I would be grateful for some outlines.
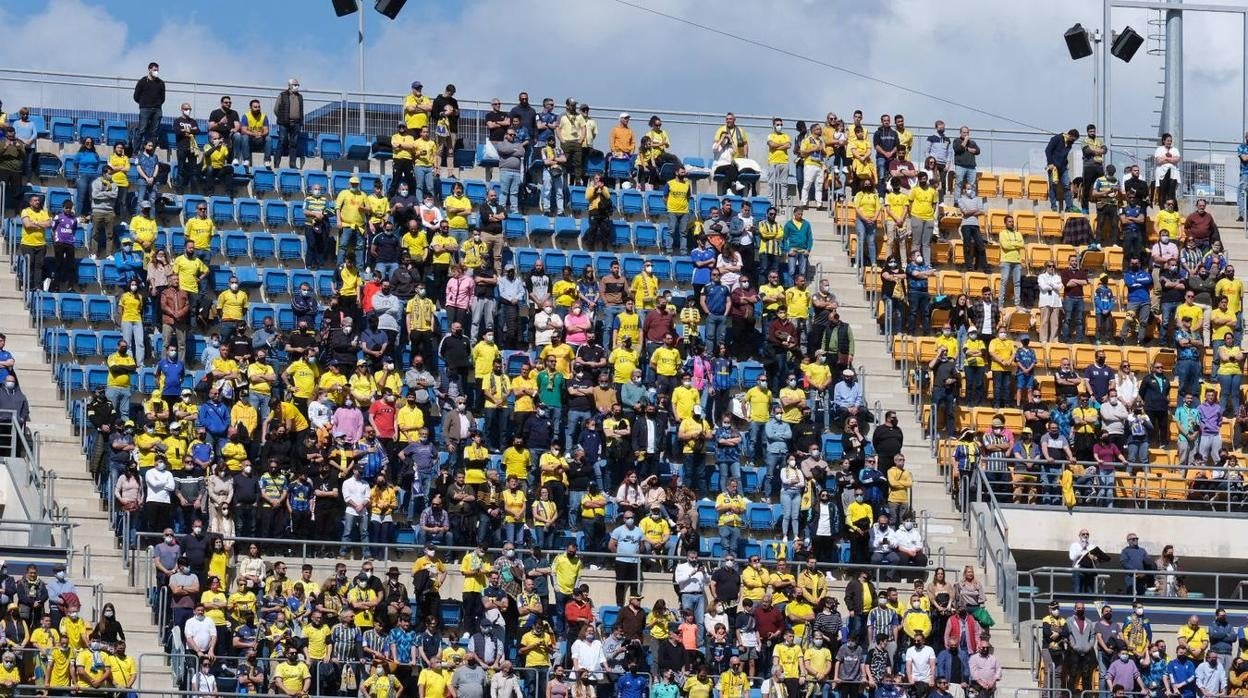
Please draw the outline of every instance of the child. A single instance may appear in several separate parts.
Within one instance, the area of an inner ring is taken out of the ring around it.
[[[723,623],[717,623],[713,631],[713,636],[707,646],[707,653],[711,673],[717,675],[727,671],[732,653],[732,648],[728,641],[727,630]]]
[[[751,614],[755,603],[749,598],[742,601],[742,610],[738,613],[736,622],[737,638],[737,644],[740,649],[738,656],[745,667],[747,675],[756,676],[756,664],[759,654],[759,637],[756,618]]]
[[[693,296],[686,296],[683,301],[683,307],[680,311],[678,318],[682,328],[681,346],[682,354],[687,357],[699,354],[696,345],[699,341],[699,328],[703,317],[697,306],[697,298]]]
[[[54,257],[51,275],[44,274],[44,290],[60,291],[63,286],[72,291],[77,291],[75,257],[75,238],[79,222],[74,213],[72,200],[66,199],[62,205],[62,210],[53,218],[52,230]]]
[[[684,650],[686,666],[695,666],[704,662],[704,657],[698,648],[699,638],[699,626],[691,609],[684,609],[682,613],[682,621],[679,625],[677,632]]]
[[[1094,292],[1094,308],[1096,319],[1096,343],[1100,344],[1111,340],[1114,334],[1113,318],[1112,313],[1116,306],[1116,301],[1113,289],[1109,288],[1108,275],[1102,274],[1099,279],[1099,283]]]
[[[1024,405],[1025,396],[1029,396],[1036,385],[1034,370],[1037,358],[1034,350],[1030,348],[1030,336],[1023,336],[1020,341],[1020,345],[1016,350],[1014,355],[1016,387],[1016,402],[1021,409]]]

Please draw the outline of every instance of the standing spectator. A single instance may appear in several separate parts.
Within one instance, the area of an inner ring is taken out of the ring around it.
[[[1153,157],[1154,165],[1154,184],[1156,188],[1158,201],[1166,201],[1177,197],[1178,187],[1181,181],[1181,172],[1179,166],[1182,157],[1179,149],[1173,146],[1173,136],[1169,133],[1163,133],[1160,140],[1160,145],[1155,149]]]
[[[1073,204],[1070,175],[1068,169],[1068,164],[1070,149],[1079,136],[1078,130],[1072,128],[1066,132],[1053,135],[1050,139],[1045,149],[1046,169],[1049,185],[1048,196],[1051,210],[1055,212],[1059,211],[1058,198],[1064,199],[1064,206],[1061,210],[1071,212]]]
[[[456,89],[455,84],[448,84],[443,92],[434,98],[431,105],[430,116],[435,124],[431,130],[435,137],[438,149],[440,161],[440,167],[447,168],[448,156],[453,156],[453,152],[459,145],[458,133],[460,114],[459,104],[455,97]]]
[[[970,131],[968,126],[962,126],[959,130],[959,138],[953,142],[952,148],[954,164],[954,172],[953,191],[962,191],[965,183],[970,182],[972,196],[978,196],[977,188],[978,184],[977,171],[977,157],[980,153],[980,148],[976,142],[970,138]]]
[[[133,93],[133,100],[139,107],[138,142],[143,143],[150,141],[154,142],[158,141],[162,107],[166,98],[166,87],[164,82],[159,76],[159,64],[155,62],[150,62],[147,67],[147,73],[136,82]]]
[[[37,168],[38,152],[38,132],[36,124],[31,120],[29,107],[22,107],[19,111],[19,119],[10,125],[14,130],[16,140],[23,148],[22,173],[28,180],[33,180],[38,174]]]
[[[22,231],[20,239],[20,252],[26,263],[26,290],[47,289],[43,284],[43,262],[47,252],[46,231],[52,228],[53,222],[51,214],[44,206],[43,196],[36,193],[28,198],[29,205],[22,210],[20,218]]]
[[[288,167],[302,167],[303,155],[300,151],[300,139],[304,116],[304,105],[303,96],[299,93],[300,85],[298,79],[293,77],[288,80],[288,88],[277,96],[274,110],[279,131],[279,148],[274,160],[274,167],[280,167],[283,155],[288,158]]]
[[[1006,307],[1007,288],[1012,287],[1012,300],[1015,307],[1023,306],[1021,295],[1022,257],[1025,244],[1023,233],[1015,228],[1015,221],[1012,215],[1005,215],[1004,220],[1004,228],[999,234],[1001,286],[999,291],[998,304],[1002,310]]]

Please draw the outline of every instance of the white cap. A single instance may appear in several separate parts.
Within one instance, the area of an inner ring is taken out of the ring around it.
[[[620,113],[618,118],[622,120],[623,119],[630,118],[630,116],[627,112],[624,112]]]

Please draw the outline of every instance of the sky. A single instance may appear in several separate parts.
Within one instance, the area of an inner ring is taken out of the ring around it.
[[[510,104],[522,88],[534,97],[566,98],[648,114],[669,111],[723,112],[821,119],[830,110],[845,116],[860,106],[871,122],[882,112],[905,112],[909,124],[925,132],[937,117],[951,124],[1047,131],[1081,128],[1092,119],[1094,60],[1071,61],[1061,35],[1076,21],[1091,29],[1101,26],[1100,3],[1089,0],[1030,2],[990,0],[774,0],[756,4],[718,0],[626,0],[739,36],[735,39],[611,0],[547,3],[530,0],[409,0],[396,21],[385,19],[365,0],[366,90],[386,94],[404,93],[413,79],[424,81],[427,94],[455,82],[460,99],[499,97]],[[0,6],[6,40],[0,43],[0,67],[121,76],[124,84],[142,74],[149,59],[160,61],[164,79],[240,85],[277,86],[298,75],[306,94],[359,90],[355,15],[337,19],[328,0],[251,0],[245,13],[201,0],[161,3],[144,0],[33,0]],[[1242,132],[1242,34],[1238,17],[1191,13],[1185,22],[1186,137],[1236,141]],[[1146,52],[1155,42],[1148,40],[1130,64],[1112,59],[1111,125],[1116,133],[1152,137],[1157,131],[1162,59]],[[0,96],[13,110],[14,100],[42,101],[54,107],[75,99],[106,102],[120,94],[57,89],[4,80],[0,70]],[[1129,25],[1144,36],[1154,32],[1149,11],[1116,9],[1112,21],[1116,29]],[[759,47],[745,40],[765,43],[874,78],[861,77]],[[595,111],[605,131],[616,114]],[[965,107],[943,102],[899,87],[942,96]]]

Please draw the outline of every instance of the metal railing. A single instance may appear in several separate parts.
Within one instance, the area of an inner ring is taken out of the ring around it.
[[[1225,606],[1245,607],[1244,589],[1248,586],[1248,573],[1151,570],[1132,570],[1123,568],[1099,567],[1085,568],[1075,567],[1047,566],[1018,572],[1019,580],[1028,588],[1027,601],[1030,618],[1041,618],[1036,612],[1043,610],[1049,599],[1062,598],[1081,600],[1084,596],[1110,602],[1158,601],[1164,599],[1172,603],[1197,603],[1211,608]],[[1186,587],[1199,594],[1187,597],[1167,596],[1163,587],[1159,594],[1155,585],[1142,586],[1145,577],[1164,578],[1170,576],[1185,578]],[[1088,575],[1093,583],[1092,591],[1084,594],[1075,591],[1075,575]],[[1120,578],[1124,585],[1118,589],[1111,589],[1110,580]]]
[[[70,118],[121,119],[130,125],[137,121],[137,107],[131,98],[136,77],[7,68],[0,68],[0,89],[13,104],[30,104],[33,113],[47,117],[53,110]],[[315,133],[347,134],[390,135],[400,119],[404,93],[330,89],[300,86],[304,101],[304,130]],[[659,114],[676,149],[687,156],[710,157],[714,132],[724,123],[724,112],[699,112],[631,106],[593,105],[599,136],[595,144],[602,150],[619,111],[638,115]],[[1042,152],[1051,135],[1070,126],[1061,123],[1050,130],[974,128],[971,135],[981,147],[979,169],[1041,170]],[[188,102],[198,117],[217,107],[220,95],[231,95],[239,102],[260,97],[268,113],[284,85],[255,85],[166,79],[166,112],[173,116],[179,103]],[[1203,163],[1234,157],[1239,141],[1187,138],[1182,145],[1185,154],[1183,186],[1190,189],[1197,183],[1217,185],[1210,168]],[[1152,170],[1152,154],[1159,143],[1156,136],[1130,136],[1113,133],[1111,159],[1121,165],[1125,161],[1143,163],[1146,177]],[[490,109],[489,100],[460,98],[459,136],[469,148],[486,138],[485,116]],[[738,128],[757,137],[770,131],[774,114],[735,113]],[[925,125],[914,129],[916,142],[921,144],[938,113],[925,117],[912,114],[911,123]],[[823,113],[782,117],[789,123],[802,119],[822,123]],[[540,98],[533,95],[533,104],[540,105]],[[509,96],[504,105],[513,104]]]

